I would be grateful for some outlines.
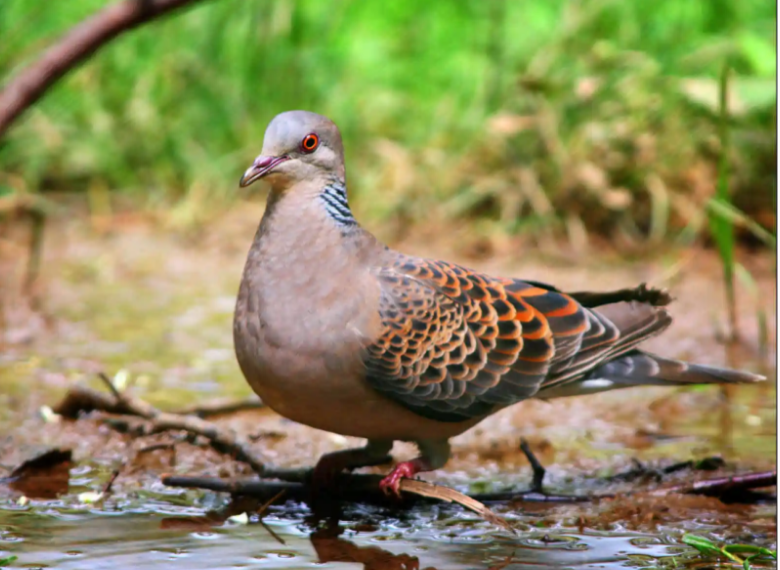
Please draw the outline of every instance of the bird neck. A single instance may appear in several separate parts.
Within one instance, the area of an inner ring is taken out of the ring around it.
[[[318,195],[317,198],[322,204],[328,217],[339,227],[345,229],[356,226],[357,222],[354,217],[349,206],[347,196],[346,184],[344,180],[335,177],[328,180]]]
[[[348,232],[353,229],[359,227],[348,203],[346,183],[343,175],[330,174],[291,184],[284,180],[277,180],[271,185],[272,190],[267,203],[267,212],[271,213],[279,207],[283,210],[292,209],[304,209],[311,213],[313,209],[317,218],[321,218],[343,232]]]

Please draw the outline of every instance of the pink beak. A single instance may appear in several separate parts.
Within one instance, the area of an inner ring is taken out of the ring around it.
[[[255,160],[252,166],[251,166],[246,170],[239,183],[240,188],[248,186],[257,180],[263,177],[273,170],[278,165],[290,159],[288,156],[269,157],[260,155]]]

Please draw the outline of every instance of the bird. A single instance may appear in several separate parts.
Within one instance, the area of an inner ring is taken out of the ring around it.
[[[450,440],[497,411],[529,398],[546,399],[581,395],[641,385],[671,386],[755,382],[764,378],[754,373],[680,361],[652,354],[639,347],[642,342],[665,331],[671,324],[668,291],[643,286],[615,291],[567,293],[543,282],[488,275],[448,261],[411,256],[389,248],[358,223],[348,203],[344,150],[340,130],[330,119],[310,111],[285,111],[272,119],[265,132],[262,151],[239,180],[242,188],[264,179],[270,187],[266,207],[248,254],[236,302],[233,331],[236,358],[248,384],[268,407],[286,418],[324,431],[367,439],[365,446],[328,453],[319,459],[313,469],[314,484],[327,485],[343,471],[388,463],[394,441],[416,443],[420,455],[396,465],[379,484],[386,493],[399,495],[402,479],[444,467],[450,455]]]

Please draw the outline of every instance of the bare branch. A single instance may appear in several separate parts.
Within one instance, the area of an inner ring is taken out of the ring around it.
[[[112,39],[145,23],[193,3],[198,0],[124,0],[111,5],[75,26],[67,34],[51,47],[36,61],[23,70],[8,82],[0,93],[0,138],[5,133],[14,120],[42,96],[50,86]]]
[[[256,410],[265,408],[264,403],[256,397],[250,397],[250,398],[238,400],[230,398],[228,399],[220,399],[202,404],[176,409],[175,413],[186,415],[194,415],[204,419],[211,417],[231,414],[246,411]]]
[[[691,494],[711,496],[721,498],[730,494],[734,494],[738,492],[769,487],[777,486],[777,470],[772,471],[758,472],[695,481],[688,483],[661,488],[651,492],[652,495],[663,496],[674,493],[681,494]]]
[[[76,418],[82,412],[97,410],[117,414],[125,414],[142,418],[148,422],[150,431],[154,433],[171,430],[179,430],[205,437],[217,451],[231,455],[237,460],[248,464],[257,474],[265,473],[265,466],[254,455],[249,444],[231,430],[220,428],[214,424],[195,416],[162,412],[150,404],[126,393],[105,394],[84,386],[76,386],[71,388],[60,403],[54,408],[54,412],[67,417]],[[112,383],[105,375],[101,375],[101,379],[115,390]]]
[[[168,475],[164,474],[161,479],[165,486],[204,489],[236,495],[246,495],[261,499],[272,497],[284,492],[287,499],[311,501],[311,488],[304,484],[285,481],[251,480],[226,480],[208,477]],[[399,486],[404,493],[401,502],[408,502],[425,498],[448,502],[454,502],[478,514],[484,519],[513,533],[516,532],[506,520],[496,514],[479,501],[451,488],[419,480],[403,479]],[[399,499],[384,494],[379,485],[382,476],[359,474],[343,474],[338,477],[341,483],[336,490],[338,499],[345,501],[355,501],[386,505],[398,505]]]

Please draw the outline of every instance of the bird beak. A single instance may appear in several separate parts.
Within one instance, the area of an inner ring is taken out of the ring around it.
[[[248,186],[257,180],[263,177],[273,170],[277,166],[283,162],[290,160],[288,156],[269,157],[260,155],[255,160],[252,166],[251,166],[246,170],[239,183],[240,188]]]

